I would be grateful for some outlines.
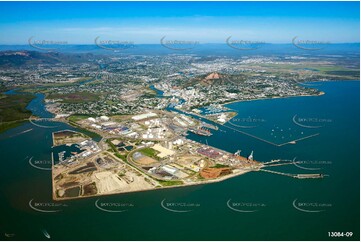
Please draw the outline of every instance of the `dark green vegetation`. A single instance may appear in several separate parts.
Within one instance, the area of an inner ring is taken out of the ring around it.
[[[127,162],[127,158],[126,155],[121,154],[119,153],[117,147],[111,142],[112,141],[108,139],[106,142],[107,142],[107,143],[111,148],[115,155],[116,156],[122,160],[126,162]]]
[[[30,94],[18,94],[14,95],[4,95],[0,96],[0,133],[8,129],[13,128],[19,125],[25,121],[30,117],[32,113],[25,108],[29,103],[35,96]]]
[[[125,159],[127,159],[126,155],[123,155],[119,153],[114,154],[119,158],[126,162],[127,160]]]
[[[111,148],[113,152],[117,152],[117,148],[115,146],[111,141],[112,140],[107,139],[106,143],[107,141],[107,143]]]

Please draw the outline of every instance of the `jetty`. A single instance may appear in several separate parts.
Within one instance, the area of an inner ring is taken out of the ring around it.
[[[325,175],[323,174],[294,174],[286,173],[270,170],[263,169],[259,169],[259,171],[267,172],[270,173],[280,175],[291,177],[299,179],[313,179],[324,178]]]

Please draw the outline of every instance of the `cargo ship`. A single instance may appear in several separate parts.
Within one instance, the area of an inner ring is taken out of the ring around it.
[[[218,130],[218,126],[203,122],[202,123],[201,125],[204,127],[209,128],[214,130]]]
[[[198,135],[205,136],[210,136],[213,134],[208,130],[204,128],[200,127],[196,129],[190,128],[189,131]]]

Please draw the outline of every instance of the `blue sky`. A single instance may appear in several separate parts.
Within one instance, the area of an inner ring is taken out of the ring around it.
[[[29,38],[33,36],[37,40],[65,41],[71,44],[92,44],[97,36],[104,40],[131,41],[138,44],[149,43],[158,43],[164,35],[170,40],[191,40],[203,43],[224,43],[227,37],[232,36],[232,39],[241,40],[263,41],[269,43],[290,43],[294,35],[306,40],[328,41],[332,43],[359,42],[359,2],[0,2],[1,12],[0,17],[0,44],[26,44]]]

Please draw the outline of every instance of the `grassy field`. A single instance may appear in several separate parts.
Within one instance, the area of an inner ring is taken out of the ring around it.
[[[18,94],[14,95],[2,95],[0,98],[0,133],[11,128],[18,126],[25,121],[32,115],[31,111],[27,110],[26,107],[29,103],[36,96],[29,94]]]
[[[116,153],[115,155],[122,160],[126,162],[127,160],[127,159],[126,155],[123,155],[119,153]]]
[[[228,165],[218,164],[218,162],[215,166],[209,167],[212,168],[225,168],[230,167]]]
[[[144,148],[140,150],[139,151],[139,152],[146,156],[150,157],[154,159],[159,160],[159,157],[157,156],[158,152],[155,150],[151,148],[146,147],[148,148]]]
[[[162,186],[171,186],[182,185],[184,184],[183,181],[171,181],[157,180]]]
[[[92,116],[84,115],[71,115],[68,119],[68,120],[73,122],[77,122],[81,120],[87,119],[88,118]]]
[[[116,146],[112,143],[110,139],[106,139],[108,140],[106,141],[109,146],[110,146],[112,150],[115,155],[116,156],[125,162],[127,162],[127,156],[119,153],[119,152]]]

